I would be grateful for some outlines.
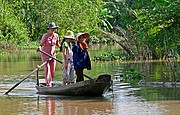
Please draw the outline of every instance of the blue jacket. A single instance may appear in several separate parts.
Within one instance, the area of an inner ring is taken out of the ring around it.
[[[84,52],[80,47],[78,44],[74,44],[73,49],[72,47],[73,55],[73,60],[74,68],[77,69],[85,69],[86,67],[87,70],[91,70],[91,65],[90,58],[88,52]]]

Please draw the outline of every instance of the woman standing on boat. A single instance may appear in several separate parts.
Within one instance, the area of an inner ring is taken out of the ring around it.
[[[62,74],[63,80],[63,85],[68,85],[66,84],[74,83],[75,81],[75,74],[74,76],[75,72],[73,62],[73,57],[72,46],[72,42],[74,39],[74,33],[71,31],[67,31],[61,44],[60,52],[61,50],[63,53],[63,66],[62,64],[63,68]]]
[[[86,67],[87,70],[91,70],[91,64],[88,52],[88,46],[86,42],[86,41],[90,36],[90,34],[88,33],[78,33],[76,37],[76,42],[73,47],[72,49],[73,53],[73,60],[74,68],[77,76],[76,80],[77,81],[75,82],[84,81],[83,72],[83,71]]]
[[[41,39],[39,47],[38,46],[37,51],[41,50],[47,53],[52,56],[54,56],[56,52],[55,51],[55,47],[56,45],[59,49],[60,47],[59,38],[57,33],[55,33],[55,30],[59,27],[57,26],[56,26],[54,22],[53,22],[49,24],[47,28],[48,30],[48,32],[43,35]],[[45,78],[46,84],[47,87],[51,87],[52,85],[52,80],[54,76],[55,67],[56,65],[56,61],[53,59],[52,59],[47,63],[45,64],[44,69]],[[44,62],[48,60],[49,58],[50,57],[46,55],[42,53],[40,53],[42,62]]]

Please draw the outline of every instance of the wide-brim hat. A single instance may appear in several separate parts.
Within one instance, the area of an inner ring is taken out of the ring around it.
[[[53,22],[52,22],[48,25],[47,29],[51,29],[50,28],[54,29],[58,29],[58,25],[57,27],[56,24]]]
[[[84,33],[78,33],[76,37],[77,39],[81,36],[83,36],[87,39],[91,38],[90,37],[90,34],[86,32]]]
[[[64,38],[69,38],[74,39],[74,33],[72,31],[68,30],[65,35]]]

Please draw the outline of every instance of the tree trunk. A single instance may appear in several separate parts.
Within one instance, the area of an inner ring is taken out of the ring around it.
[[[132,48],[128,42],[127,38],[123,37],[123,39],[121,36],[122,39],[119,38],[119,36],[112,34],[108,32],[102,31],[104,30],[98,30],[107,36],[110,37],[111,40],[116,41],[116,43],[118,43],[130,56],[133,60],[137,58],[135,53],[133,52]],[[125,34],[123,33],[120,35],[125,36]]]

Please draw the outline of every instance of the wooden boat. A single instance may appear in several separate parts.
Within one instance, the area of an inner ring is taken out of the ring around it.
[[[99,75],[98,78],[88,80],[75,83],[67,85],[58,85],[56,84],[52,87],[41,86],[36,86],[36,89],[39,91],[36,93],[40,94],[55,95],[59,95],[76,96],[102,96],[105,92],[109,90],[110,87],[112,82],[111,79],[111,75],[107,74],[102,74],[104,75]]]

